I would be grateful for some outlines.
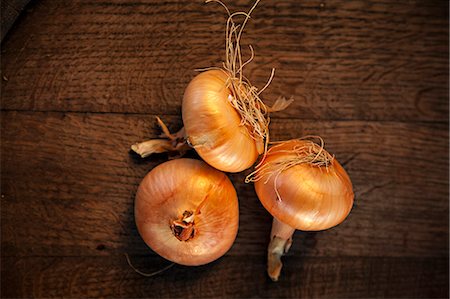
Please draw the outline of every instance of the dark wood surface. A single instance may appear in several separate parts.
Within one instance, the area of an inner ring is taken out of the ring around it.
[[[20,15],[22,11],[29,2],[31,0],[0,0],[0,13],[1,17],[0,22],[1,27],[0,28],[1,32],[0,35],[0,43],[6,35],[10,28],[11,28],[15,21]]]
[[[275,79],[263,96],[270,104],[278,95],[293,96],[296,102],[286,110],[272,115],[271,140],[283,140],[309,134],[321,135],[352,178],[356,197],[353,209],[347,220],[335,228],[321,232],[297,232],[279,282],[272,283],[265,275],[265,256],[271,224],[271,217],[261,206],[251,185],[242,182],[248,171],[230,175],[240,198],[240,228],[235,244],[225,256],[210,264],[199,267],[176,266],[153,278],[141,277],[127,265],[124,253],[128,253],[138,269],[150,272],[169,264],[143,244],[134,224],[133,201],[138,184],[146,173],[167,158],[163,153],[143,160],[128,151],[131,144],[160,134],[154,118],[159,114],[173,131],[181,127],[180,105],[184,89],[199,68],[219,65],[224,58],[224,14],[219,6],[198,1],[60,1],[42,0],[31,3],[4,39],[1,48],[1,297],[169,297],[174,298],[327,297],[448,297],[449,228],[448,37],[448,1],[264,1],[259,4],[245,33],[243,43],[253,43],[257,56],[246,71],[256,86],[263,87],[272,67],[277,68]],[[249,10],[249,1],[226,1],[231,10]]]

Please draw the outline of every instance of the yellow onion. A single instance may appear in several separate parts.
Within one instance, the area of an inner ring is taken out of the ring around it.
[[[247,126],[241,124],[241,116],[230,103],[231,99],[234,97],[232,92],[225,84],[230,79],[225,71],[219,70],[210,70],[199,74],[192,80],[186,89],[184,94],[182,108],[182,114],[184,126],[190,144],[205,161],[212,166],[220,170],[230,172],[238,172],[246,169],[252,166],[260,154],[263,150],[263,143],[261,138],[256,138],[251,135]]]
[[[146,175],[138,189],[135,202],[135,219],[139,233],[147,245],[160,256],[179,264],[192,266],[205,264],[215,260],[227,252],[235,240],[238,228],[238,204],[236,192],[231,182],[226,175],[201,161],[190,159],[177,159],[159,165]]]
[[[281,97],[277,99],[272,107],[267,106],[259,96],[269,85],[274,75],[274,68],[265,86],[259,90],[243,75],[243,69],[254,57],[253,47],[249,46],[252,55],[246,62],[242,59],[240,43],[241,36],[246,24],[259,1],[256,1],[248,13],[240,12],[231,14],[222,2],[215,0],[210,0],[206,2],[217,2],[224,6],[229,16],[226,28],[226,59],[222,68],[212,68],[196,76],[187,87],[184,94],[182,106],[182,114],[185,131],[189,143],[207,163],[220,170],[230,172],[240,172],[252,166],[260,154],[264,153],[269,140],[268,128],[270,120],[268,113],[283,110],[292,103],[293,99],[287,100]],[[237,26],[232,18],[239,15],[246,16],[241,24]]]
[[[167,152],[183,154],[189,146],[193,147],[204,161],[219,170],[229,172],[239,172],[249,168],[266,149],[269,141],[268,127],[270,122],[269,113],[284,110],[294,99],[287,100],[281,97],[276,100],[272,107],[267,106],[261,99],[260,95],[269,85],[274,75],[274,68],[265,86],[259,90],[243,74],[244,66],[251,62],[254,56],[253,48],[249,45],[251,56],[246,62],[242,58],[240,40],[246,24],[259,1],[257,0],[248,12],[237,12],[232,14],[220,0],[207,0],[206,2],[217,2],[225,8],[228,14],[226,26],[225,60],[223,64],[223,68],[213,67],[199,74],[191,80],[184,93],[182,105],[182,115],[184,128],[175,134],[171,134],[162,122],[158,120],[168,140],[157,139],[134,144],[131,149],[143,157],[156,153]],[[233,18],[237,16],[244,16],[242,24],[236,25]]]
[[[354,196],[350,179],[346,172],[336,159],[323,149],[323,147],[309,140],[296,139],[278,143],[270,148],[265,159],[251,175],[248,180],[255,181],[255,187],[258,197],[263,205],[274,218],[269,249],[269,259],[268,272],[272,279],[277,280],[281,269],[280,256],[290,248],[292,235],[295,230],[315,231],[328,229],[341,223],[347,216],[352,208]]]

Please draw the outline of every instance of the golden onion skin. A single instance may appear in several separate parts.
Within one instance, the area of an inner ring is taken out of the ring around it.
[[[238,226],[238,202],[236,192],[231,182],[226,175],[201,161],[190,159],[177,159],[159,165],[145,176],[138,189],[135,202],[135,220],[139,233],[147,245],[162,257],[179,264],[193,266],[205,264],[215,260],[227,252],[231,247],[236,237]],[[171,221],[180,217],[184,211],[195,211],[203,201],[200,212],[195,218],[194,223],[195,230],[193,237],[185,242],[176,238],[170,226]]]
[[[241,118],[239,114],[232,106],[229,101],[229,97],[233,95],[230,90],[225,85],[228,78],[227,74],[223,71],[219,70],[209,70],[199,74],[190,82],[185,91],[182,106],[182,116],[185,129],[187,135],[190,143],[205,162],[219,170],[229,172],[239,172],[251,167],[259,156],[257,145],[255,141],[250,134],[246,126],[241,125]]]
[[[275,176],[265,183],[268,176],[264,175],[259,181],[255,182],[255,189],[262,204],[272,215],[280,221],[298,230],[313,231],[328,229],[341,223],[347,216],[352,208],[354,195],[350,178],[337,160],[333,159],[329,168],[313,166],[309,164],[300,164],[287,169],[280,173],[277,180],[277,187],[281,200],[277,196],[274,185]],[[264,164],[276,161],[287,155],[295,155],[292,148],[306,141],[298,140],[290,140],[273,149],[267,156]]]

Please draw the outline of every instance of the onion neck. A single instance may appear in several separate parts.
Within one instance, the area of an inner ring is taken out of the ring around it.
[[[190,210],[185,210],[181,216],[177,219],[171,221],[170,225],[172,232],[177,239],[181,241],[187,241],[191,239],[195,236],[196,232],[195,227],[195,217],[201,214],[201,209],[203,208],[209,197],[209,191],[193,212]],[[222,180],[219,184],[226,178],[224,175]]]
[[[170,225],[171,227],[172,232],[177,239],[181,241],[187,241],[193,238],[195,234],[195,225],[194,220],[195,214],[191,211],[185,211],[182,216],[178,219],[173,220]]]
[[[159,136],[165,139],[155,139],[149,140],[142,142],[133,144],[131,147],[132,150],[138,154],[143,158],[156,153],[165,153],[163,152],[175,153],[174,158],[180,157],[184,155],[191,147],[188,142],[184,127],[180,129],[177,133],[173,134],[169,131],[167,127],[158,116],[157,121],[163,132],[164,133]]]
[[[268,267],[267,269],[269,277],[274,281],[278,281],[282,266],[281,257],[290,249],[292,242],[292,236],[295,231],[295,229],[288,225],[280,221],[274,217],[272,226],[271,235],[271,239],[268,248]]]

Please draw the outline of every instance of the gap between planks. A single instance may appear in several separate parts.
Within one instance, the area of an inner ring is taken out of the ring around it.
[[[421,120],[403,119],[399,120],[393,119],[380,119],[336,118],[304,118],[284,117],[270,116],[270,120],[298,120],[309,121],[352,122],[362,122],[362,121],[370,123],[394,123],[417,124],[438,124],[442,125],[449,124],[449,119],[445,120]],[[0,113],[41,113],[64,114],[84,114],[103,115],[144,116],[155,117],[157,116],[162,117],[166,116],[173,117],[182,117],[181,112],[177,114],[171,113],[167,113],[155,114],[143,112],[144,113],[130,112],[117,112],[111,111],[107,112],[99,111],[95,111],[53,110],[49,110],[7,109],[0,109]]]

